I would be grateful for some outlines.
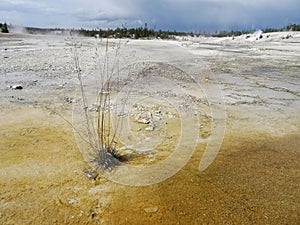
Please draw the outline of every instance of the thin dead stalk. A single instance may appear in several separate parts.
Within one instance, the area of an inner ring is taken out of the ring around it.
[[[85,123],[85,129],[87,133],[87,141],[92,149],[93,150],[92,163],[96,164],[96,167],[106,169],[110,169],[119,163],[118,159],[120,158],[115,145],[116,141],[115,140],[119,121],[117,121],[117,126],[113,131],[111,125],[112,120],[111,115],[111,96],[112,92],[111,83],[119,64],[119,54],[120,44],[118,45],[113,58],[110,63],[108,39],[105,44],[103,63],[99,58],[97,62],[99,70],[100,88],[96,100],[96,121],[89,114],[89,108],[84,87],[77,49],[77,45],[73,37],[72,39],[74,48],[73,55],[75,65],[75,69],[79,83]]]

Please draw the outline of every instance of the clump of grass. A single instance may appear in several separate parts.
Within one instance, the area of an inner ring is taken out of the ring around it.
[[[99,148],[101,149],[96,149],[95,153],[93,156],[93,158],[90,163],[94,164],[96,165],[96,169],[105,169],[112,170],[113,168],[114,167],[120,164],[120,159],[121,161],[122,157],[115,149],[107,148]]]
[[[95,169],[99,169],[112,170],[112,168],[120,164],[122,157],[118,151],[116,145],[116,134],[119,127],[119,121],[117,121],[115,129],[112,129],[111,122],[111,109],[112,103],[111,99],[112,89],[112,78],[118,68],[119,54],[120,44],[116,47],[112,60],[108,54],[109,48],[109,44],[107,39],[104,49],[104,54],[103,58],[97,61],[97,69],[100,81],[100,85],[95,104],[96,106],[95,118],[90,115],[89,106],[87,101],[86,92],[84,88],[82,77],[82,71],[80,66],[76,43],[73,37],[74,52],[73,56],[75,64],[75,69],[79,83],[81,96],[85,127],[84,136],[79,133],[79,137],[92,149],[90,164],[92,164]]]

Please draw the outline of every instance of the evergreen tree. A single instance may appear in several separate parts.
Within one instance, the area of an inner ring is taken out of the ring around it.
[[[8,28],[6,23],[2,24],[1,28],[1,32],[4,33],[9,33]]]

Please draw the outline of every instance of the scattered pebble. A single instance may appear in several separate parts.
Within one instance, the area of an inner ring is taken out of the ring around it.
[[[13,85],[8,87],[11,87],[9,88],[16,90],[20,90],[24,88],[20,85]]]
[[[95,179],[97,178],[98,174],[99,173],[88,171],[89,170],[84,170],[83,173],[90,179],[96,180]]]
[[[159,208],[156,206],[152,206],[154,207],[150,207],[144,208],[144,211],[148,213],[154,213],[158,212]]]
[[[74,98],[66,97],[64,97],[64,101],[69,104],[75,103],[74,102]]]
[[[73,199],[69,199],[68,202],[69,204],[73,205],[78,203],[79,201],[79,199],[75,198]]]
[[[149,126],[144,129],[147,131],[154,131],[155,127],[152,125]]]
[[[150,122],[150,120],[142,118],[143,119],[138,119],[137,122],[145,124],[149,124]]]

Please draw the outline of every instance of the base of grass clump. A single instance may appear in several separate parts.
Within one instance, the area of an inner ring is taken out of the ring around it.
[[[119,154],[117,150],[114,148],[108,148],[104,149],[100,149],[94,156],[92,161],[91,162],[96,168],[97,169],[111,170],[115,167],[119,165],[120,165],[123,160],[123,156]]]

